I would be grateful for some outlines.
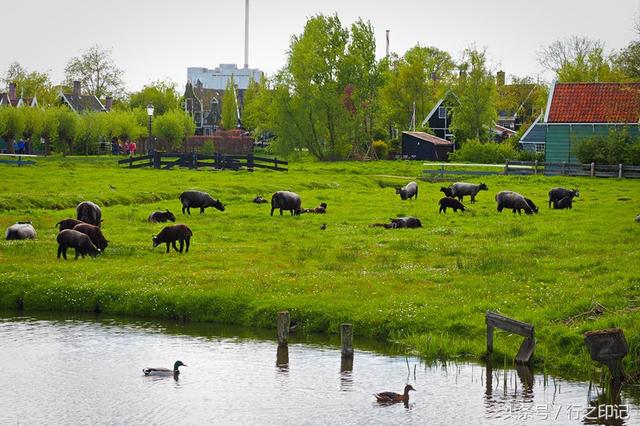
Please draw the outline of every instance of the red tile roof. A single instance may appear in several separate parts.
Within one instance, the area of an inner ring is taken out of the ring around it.
[[[640,83],[556,83],[552,97],[547,123],[638,123],[640,116]]]
[[[427,133],[423,132],[402,132],[431,143],[435,145],[451,146],[454,142],[449,141]]]

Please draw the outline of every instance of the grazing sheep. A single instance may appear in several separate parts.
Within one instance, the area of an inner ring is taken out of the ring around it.
[[[417,200],[418,192],[418,186],[416,182],[412,181],[403,187],[396,187],[396,194],[399,194],[402,200],[410,199],[413,198]]]
[[[100,251],[104,251],[108,245],[108,241],[103,235],[100,228],[94,225],[89,224],[85,223],[77,224],[73,229],[88,235],[91,241]]]
[[[579,197],[579,192],[578,188],[571,190],[559,187],[555,187],[557,188],[552,188],[549,192],[549,207],[551,207],[553,202],[559,201],[565,197],[569,197],[572,199],[575,197]]]
[[[481,183],[477,185],[468,183],[461,182],[457,182],[450,186],[452,194],[452,197],[458,198],[458,200],[462,202],[464,197],[468,195],[471,196],[471,204],[475,203],[475,197],[479,191],[484,190],[488,190],[487,184]]]
[[[453,193],[451,187],[441,187],[440,190],[440,192],[444,192],[442,193],[447,197],[453,197]]]
[[[154,248],[162,243],[166,243],[166,253],[169,253],[171,244],[175,251],[183,252],[184,243],[186,242],[186,248],[185,252],[189,252],[190,240],[193,234],[189,227],[183,224],[176,225],[168,226],[162,229],[160,233],[152,238]],[[176,246],[176,241],[179,241],[180,245],[179,250]]]
[[[320,205],[318,207],[309,209],[304,209],[300,212],[303,213],[308,213],[325,214],[326,212],[327,204],[323,202],[324,203],[320,203]]]
[[[553,208],[556,209],[572,209],[572,203],[573,197],[569,196],[566,196],[559,200],[554,200],[553,204]]]
[[[267,200],[261,196],[258,196],[253,199],[253,202],[259,204],[268,203],[268,200]]]
[[[148,218],[148,222],[153,223],[165,223],[169,221],[174,222],[175,222],[176,219],[174,214],[167,209],[167,210],[163,212],[161,211],[155,211],[150,214]]]
[[[36,239],[37,236],[35,228],[32,226],[31,222],[17,222],[17,223],[8,227],[6,231],[6,240],[15,240]]]
[[[190,207],[200,208],[200,214],[204,214],[205,208],[209,207],[213,207],[220,211],[225,211],[225,206],[218,200],[212,198],[208,193],[199,191],[185,191],[179,197],[182,204],[182,212],[184,215],[185,211],[190,215]]]
[[[79,203],[76,209],[77,213],[77,220],[94,225],[100,226],[102,221],[101,218],[101,211],[100,207],[96,204],[90,201],[86,201]]]
[[[75,260],[80,255],[84,258],[87,253],[94,258],[100,251],[91,241],[89,236],[81,232],[74,230],[64,229],[58,234],[56,239],[58,243],[57,259],[62,255],[66,261],[67,259],[67,252],[68,248],[75,248]]]
[[[446,213],[447,207],[452,208],[456,213],[458,210],[465,211],[465,208],[463,204],[454,198],[448,197],[443,197],[438,202],[440,207],[439,209],[439,213]]]
[[[368,226],[372,227],[383,227],[387,229],[406,228],[418,228],[422,227],[420,220],[414,217],[402,217],[398,218],[390,218],[391,223],[385,224],[379,223],[375,223]]]
[[[495,198],[497,202],[497,209],[500,213],[504,208],[512,209],[512,210],[515,215],[516,211],[520,214],[523,209],[526,214],[533,215],[533,209],[527,202],[524,196],[515,192],[509,191],[502,191],[497,194]]]
[[[73,229],[76,225],[80,224],[85,223],[85,222],[75,219],[70,218],[68,219],[64,219],[54,225],[58,227],[59,227],[59,231],[61,231],[65,229]]]
[[[525,197],[525,200],[535,214],[538,214],[539,209],[538,208],[533,201]]]
[[[299,215],[301,212],[301,199],[299,195],[293,192],[287,191],[278,191],[272,195],[271,202],[271,216],[273,216],[274,210],[279,209],[281,217],[283,214],[283,210],[289,210],[291,215]]]

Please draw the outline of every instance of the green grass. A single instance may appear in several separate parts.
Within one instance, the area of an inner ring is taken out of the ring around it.
[[[184,319],[274,328],[276,312],[287,308],[307,331],[337,332],[340,322],[353,322],[355,334],[392,340],[427,358],[483,357],[485,349],[484,313],[490,309],[536,325],[536,362],[549,371],[585,373],[594,367],[583,344],[582,332],[615,326],[623,328],[631,349],[626,368],[637,373],[640,341],[640,225],[632,221],[640,211],[640,181],[609,179],[494,176],[482,179],[489,187],[465,213],[437,215],[441,182],[421,182],[418,201],[401,201],[392,188],[420,175],[423,167],[419,162],[293,162],[288,173],[265,171],[250,172],[119,169],[111,158],[49,158],[29,167],[0,166],[0,226],[5,227],[19,220],[32,220],[38,232],[38,241],[0,241],[0,309],[22,305],[26,311],[96,311],[128,315]],[[56,260],[55,222],[75,215],[75,204],[90,199],[103,206],[104,232],[111,244],[97,259]],[[163,227],[145,222],[150,211],[169,208],[195,232],[190,253],[182,255],[152,247],[151,237]],[[269,216],[269,206],[250,202],[257,194],[269,199],[272,192],[283,189],[299,192],[306,208],[328,203],[327,215]],[[227,204],[225,213],[210,209],[203,215],[182,216],[178,196],[184,189],[203,189]],[[504,188],[521,192],[539,204],[541,214],[531,217],[496,212],[493,196]],[[546,207],[547,191],[554,186],[578,187],[581,194],[570,211],[555,211]],[[386,230],[367,226],[400,215],[413,215],[422,219],[422,230]],[[496,359],[515,356],[521,338],[498,332],[495,338]],[[568,319],[590,310],[595,302],[605,306],[604,314]]]

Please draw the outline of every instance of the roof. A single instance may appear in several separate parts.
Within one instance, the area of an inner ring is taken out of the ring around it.
[[[407,134],[414,137],[431,143],[435,145],[447,146],[451,146],[455,143],[424,132],[412,132],[404,131],[403,134]]]
[[[519,142],[522,143],[545,143],[545,133],[544,124],[541,124],[542,115],[540,115],[531,125],[522,136]]]
[[[638,123],[640,119],[640,83],[556,83],[552,90],[547,113],[546,121],[551,123]]]
[[[68,104],[73,110],[78,112],[89,111],[104,111],[105,108],[96,96],[92,95],[82,95],[66,94],[62,93],[61,96],[64,102]]]

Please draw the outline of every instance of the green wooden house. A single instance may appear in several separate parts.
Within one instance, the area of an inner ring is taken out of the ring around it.
[[[575,163],[579,162],[575,156],[575,145],[584,139],[596,136],[607,136],[611,129],[626,127],[632,137],[640,137],[640,83],[554,83],[551,87],[546,110],[543,121],[533,123],[537,131],[544,128],[545,157],[547,162],[560,162]]]

